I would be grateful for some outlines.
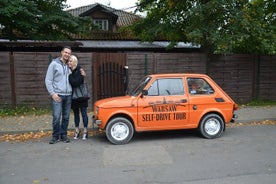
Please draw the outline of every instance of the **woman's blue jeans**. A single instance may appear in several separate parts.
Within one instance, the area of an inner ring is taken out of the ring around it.
[[[67,96],[59,95],[60,99],[61,97],[61,102],[55,102],[52,98],[52,110],[53,120],[52,124],[53,128],[53,132],[52,134],[55,138],[59,139],[59,136],[61,136],[61,138],[67,136],[67,132],[69,121],[71,106],[71,95]]]
[[[82,107],[80,108],[75,108],[73,109],[74,113],[74,117],[75,127],[79,127],[80,120],[80,116],[79,114],[81,111],[82,118],[83,120],[83,124],[84,128],[87,128],[88,124],[87,108],[88,107]]]

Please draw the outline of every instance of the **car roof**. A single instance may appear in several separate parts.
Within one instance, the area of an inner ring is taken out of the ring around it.
[[[147,75],[155,78],[164,77],[207,77],[207,75],[206,74],[194,73],[167,73],[163,74],[153,74]]]

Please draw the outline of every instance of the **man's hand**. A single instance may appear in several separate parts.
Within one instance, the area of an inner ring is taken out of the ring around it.
[[[52,95],[52,99],[56,102],[61,102],[61,98],[59,97],[57,93],[55,93]]]

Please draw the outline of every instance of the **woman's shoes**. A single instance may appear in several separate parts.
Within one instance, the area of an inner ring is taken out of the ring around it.
[[[74,137],[75,140],[79,139],[80,134],[80,130],[78,133],[76,130]]]
[[[75,131],[74,138],[75,140],[79,139],[81,131],[77,132],[78,131]],[[83,135],[82,140],[87,140],[88,136],[88,132],[84,132]]]
[[[88,133],[86,132],[84,132],[82,139],[83,140],[87,140],[88,136]]]

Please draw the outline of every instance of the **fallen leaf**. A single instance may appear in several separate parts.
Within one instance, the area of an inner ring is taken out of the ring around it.
[[[42,130],[43,131],[33,132],[29,132],[17,134],[9,134],[9,133],[1,135],[0,137],[0,141],[3,142],[3,141],[8,142],[23,142],[31,140],[39,140],[42,138],[49,137],[52,135],[52,131],[46,131],[46,132]],[[269,125],[276,125],[276,120],[265,120],[263,121],[250,122],[238,123],[229,123],[225,126],[232,128],[231,127],[250,126]],[[98,134],[101,134],[106,133],[102,130],[91,130],[93,131],[89,131],[89,136],[91,137]],[[74,135],[74,130],[69,130],[68,132],[68,136],[73,137]]]
[[[246,126],[252,126],[256,125],[254,126],[261,125],[276,125],[276,121],[274,120],[265,120],[263,121],[250,122],[236,123],[229,123],[225,126],[229,127],[233,127]]]
[[[40,182],[40,180],[33,180],[33,184],[39,184]]]

